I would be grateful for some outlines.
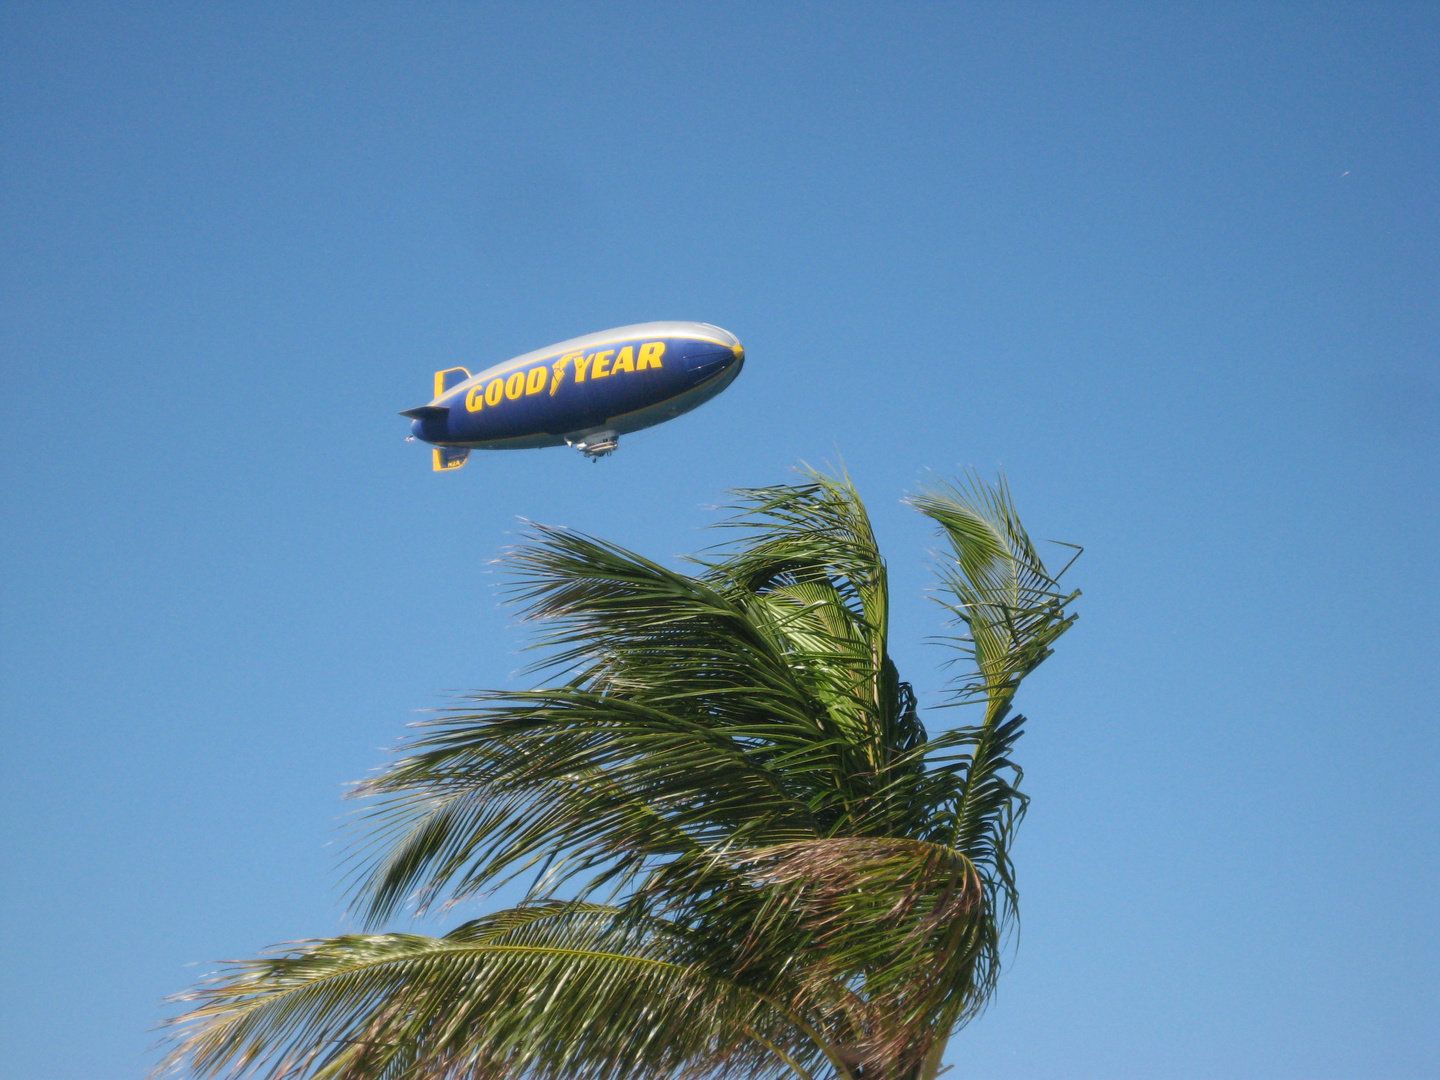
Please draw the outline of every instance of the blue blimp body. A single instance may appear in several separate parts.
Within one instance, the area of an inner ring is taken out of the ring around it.
[[[570,445],[594,460],[615,450],[620,435],[662,423],[699,406],[725,389],[739,373],[744,363],[744,348],[732,333],[710,324],[690,322],[653,322],[622,327],[583,336],[513,358],[473,375],[463,367],[436,372],[433,401],[400,414],[412,419],[412,436],[433,445],[432,464],[437,472],[463,466],[471,449],[522,449]]]

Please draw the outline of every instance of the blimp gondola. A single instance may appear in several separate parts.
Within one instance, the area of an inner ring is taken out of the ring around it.
[[[690,322],[650,322],[593,333],[518,356],[473,375],[463,366],[434,373],[434,396],[429,403],[400,413],[412,421],[412,437],[432,445],[432,469],[445,472],[463,466],[471,450],[525,449],[569,445],[594,461],[616,450],[620,436],[668,421],[710,400],[729,385],[743,368],[744,350],[736,335],[710,324]]]

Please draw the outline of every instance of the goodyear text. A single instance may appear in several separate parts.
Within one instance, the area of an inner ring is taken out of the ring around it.
[[[573,366],[573,383],[663,368],[662,359],[666,346],[664,342],[650,342],[636,346],[626,345],[619,349],[597,351],[587,355],[580,352],[566,354],[549,366],[541,365],[491,379],[488,383],[471,387],[465,395],[465,407],[470,412],[477,412],[486,407],[496,407],[507,401],[548,391],[553,396],[559,391]]]

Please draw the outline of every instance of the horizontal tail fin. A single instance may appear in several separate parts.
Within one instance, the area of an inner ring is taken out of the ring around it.
[[[432,451],[432,471],[447,471],[457,469],[464,465],[470,452],[469,448],[435,447]]]
[[[409,410],[402,411],[399,415],[418,420],[437,418],[442,418],[448,415],[449,411],[448,406],[423,405]]]

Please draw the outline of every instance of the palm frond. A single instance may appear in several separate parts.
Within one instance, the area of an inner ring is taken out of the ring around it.
[[[301,1074],[328,1080],[388,1080],[402,1076],[588,1077],[598,1080],[634,1076],[776,1076],[790,1068],[773,1050],[800,1064],[824,1065],[824,1049],[797,1036],[793,1019],[745,988],[698,970],[685,960],[685,938],[654,920],[639,921],[598,905],[550,904],[537,909],[519,909],[466,924],[440,939],[396,934],[345,937],[301,943],[279,955],[236,964],[185,996],[198,1006],[176,1020],[171,1066],[188,1061],[194,1076],[253,1075],[273,1080]]]
[[[571,671],[570,686],[550,690],[474,696],[481,709],[458,711],[423,727],[407,756],[356,792],[382,800],[368,821],[382,856],[363,865],[357,876],[368,917],[380,921],[412,895],[424,906],[454,883],[456,896],[469,896],[504,872],[562,852],[553,872],[579,873],[606,864],[608,882],[659,852],[672,855],[697,843],[747,846],[751,834],[804,836],[832,827],[871,792],[876,774],[876,685],[887,706],[877,719],[906,734],[902,749],[922,735],[908,686],[899,683],[884,652],[878,675],[871,665],[873,622],[884,622],[884,564],[862,558],[872,540],[862,510],[837,487],[831,509],[845,519],[833,528],[860,536],[844,563],[861,585],[828,586],[834,598],[806,593],[820,584],[794,582],[747,605],[724,591],[735,568],[717,570],[705,580],[687,577],[583,534],[537,526],[530,542],[511,553],[515,599],[546,626],[538,641],[550,650],[536,667]],[[849,600],[866,618],[856,621]]]
[[[1066,607],[1081,594],[1076,590],[1066,594],[1045,567],[1020,520],[1004,477],[991,487],[973,473],[959,485],[937,479],[906,502],[937,522],[950,550],[940,566],[941,587],[952,599],[943,604],[968,633],[952,640],[975,665],[976,672],[959,685],[958,702],[985,701],[987,722],[997,721],[1007,711],[1021,680],[1052,654],[1054,643],[1077,619]]]
[[[1002,943],[1018,907],[1010,844],[1027,804],[1013,752],[1026,720],[1010,711],[1016,691],[1076,618],[1021,525],[1006,485],[936,483],[908,501],[936,521],[948,546],[940,567],[941,601],[964,631],[950,640],[973,665],[953,700],[985,704],[981,722],[931,735],[888,653],[888,577],[866,511],[849,479],[804,470],[801,483],[736,491],[725,543],[702,554],[695,575],[676,572],[593,536],[538,525],[509,558],[513,598],[538,626],[532,671],[554,683],[531,690],[474,693],[418,730],[399,758],[356,792],[371,800],[353,870],[358,905],[372,927],[404,907],[468,901],[521,874],[532,877],[526,904],[466,923],[442,938],[377,933],[301,943],[279,954],[232,965],[188,996],[195,1007],[178,1019],[173,1063],[188,1062],[197,1075],[344,1080],[600,1080],[795,1075],[802,1080],[934,1080],[948,1033],[984,1008],[999,975]]]
[[[534,692],[479,697],[496,702],[487,709],[458,713],[425,726],[406,757],[358,790],[361,795],[382,797],[371,817],[376,858],[368,865],[362,891],[370,918],[385,918],[416,887],[427,902],[449,887],[458,898],[495,884],[509,870],[531,868],[539,859],[553,858],[550,883],[597,869],[607,870],[592,886],[638,869],[651,856],[673,856],[714,844],[745,843],[747,834],[814,836],[814,808],[791,789],[809,787],[815,804],[829,794],[820,778],[807,785],[795,780],[809,768],[822,776],[829,775],[828,743],[807,726],[751,723],[712,726],[618,696],[576,691]]]
[[[706,578],[740,607],[790,611],[791,618],[771,621],[793,664],[820,675],[830,688],[822,694],[849,723],[853,739],[870,741],[873,757],[892,741],[887,725],[901,721],[886,696],[881,674],[888,659],[889,599],[887,570],[862,501],[847,474],[834,477],[802,467],[803,483],[733,491],[732,516],[716,526],[739,534],[735,542],[718,547],[697,560],[707,570]]]

